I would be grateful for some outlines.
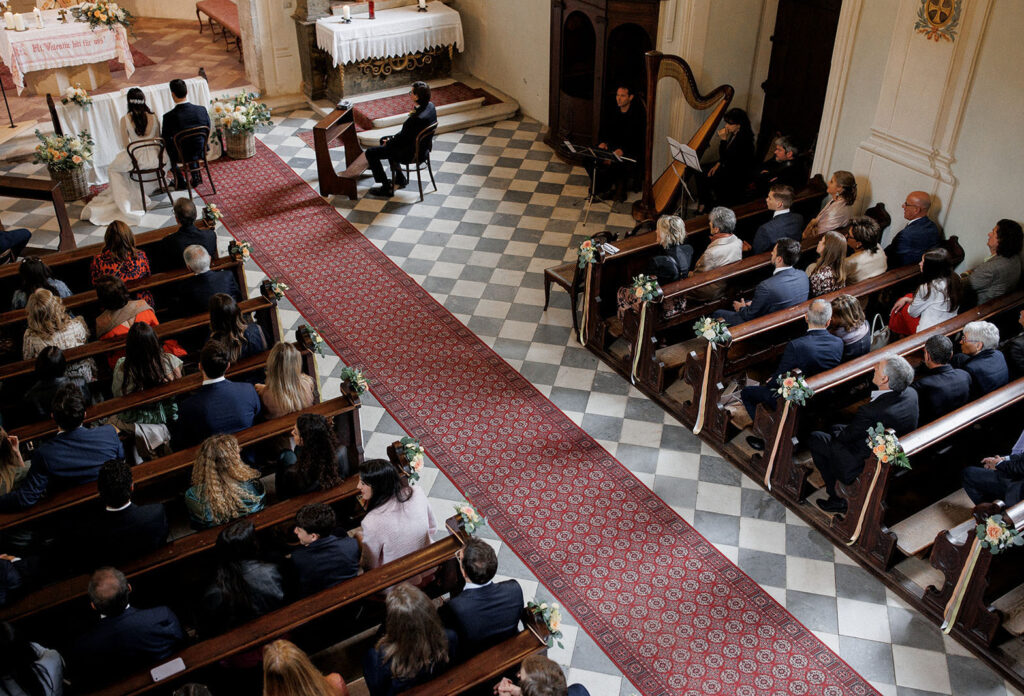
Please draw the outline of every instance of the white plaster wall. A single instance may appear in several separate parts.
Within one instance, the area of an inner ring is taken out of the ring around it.
[[[460,12],[467,50],[457,57],[456,67],[467,72],[511,96],[519,102],[523,113],[546,124],[548,119],[548,106],[550,47],[550,0],[449,0],[448,5]]]
[[[184,0],[122,0],[121,4],[126,7],[132,12],[140,16],[179,19],[196,19],[195,8],[195,3]]]
[[[239,4],[244,51],[247,58],[245,67],[247,78],[260,89],[265,97],[292,95],[301,91],[301,71],[294,20],[291,17],[295,10],[295,0],[242,0]]]

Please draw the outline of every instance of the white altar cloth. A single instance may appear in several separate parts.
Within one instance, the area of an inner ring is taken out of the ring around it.
[[[124,64],[127,78],[134,74],[135,68],[125,27],[118,25],[113,30],[106,28],[93,30],[88,23],[69,20],[66,24],[59,21],[58,10],[42,12],[44,27],[37,30],[34,16],[27,14],[25,20],[30,29],[21,32],[0,29],[0,56],[10,70],[19,96],[25,87],[24,76],[28,72],[96,63],[116,58]]]
[[[92,96],[93,102],[86,110],[72,102],[64,106],[58,100],[55,105],[59,121],[65,135],[76,135],[83,130],[88,130],[95,140],[94,157],[88,176],[90,184],[102,184],[108,181],[107,167],[126,146],[126,140],[122,133],[121,120],[127,113],[126,94],[130,86],[118,91]],[[145,95],[148,106],[159,120],[175,106],[167,82],[159,84],[140,86]],[[208,82],[199,76],[185,80],[188,90],[188,101],[209,108],[211,97]]]
[[[376,19],[370,21],[366,15],[353,15],[351,23],[342,23],[341,17],[331,17],[318,20],[316,29],[318,47],[330,54],[334,62],[334,66],[374,58],[397,57],[425,50],[436,46],[455,45],[460,52],[464,51],[464,41],[460,14],[441,2],[428,2],[428,12],[419,12],[416,5],[405,6],[376,12]]]

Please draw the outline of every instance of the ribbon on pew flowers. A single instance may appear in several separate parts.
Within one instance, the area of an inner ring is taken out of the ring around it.
[[[646,319],[647,308],[649,303],[656,298],[662,295],[661,289],[656,277],[642,274],[634,277],[631,289],[633,296],[641,302],[637,342],[633,349],[633,357],[631,369],[631,383],[636,384],[636,373],[640,357]]]
[[[764,481],[767,490],[771,491],[771,477],[779,445],[779,441],[782,436],[783,431],[782,427],[789,415],[790,407],[793,402],[803,407],[809,398],[813,396],[813,389],[808,385],[804,376],[799,373],[788,372],[777,378],[778,387],[775,392],[784,400],[783,410],[776,430],[778,434],[773,443],[771,452],[768,461]]]
[[[894,433],[887,431],[882,423],[878,422],[875,427],[867,429],[867,443],[872,453],[880,463],[885,463],[902,468],[911,469],[911,464],[898,439]],[[863,505],[858,515],[858,521],[850,540],[845,545],[852,546],[858,539],[862,531],[864,519],[867,513],[867,505]],[[875,467],[865,498],[865,502],[871,500],[883,467],[879,465]]]
[[[701,432],[705,417],[705,404],[709,379],[709,371],[712,351],[716,350],[718,345],[727,345],[732,338],[724,319],[717,319],[710,317],[701,317],[693,326],[696,336],[707,340],[710,348],[705,352],[706,356],[701,389],[698,402],[698,411],[693,432],[696,436]]]
[[[579,339],[580,343],[585,345],[585,338],[589,312],[592,266],[596,262],[595,253],[595,246],[592,239],[587,239],[582,242],[578,250],[577,264],[579,269],[586,269],[586,277],[584,285],[585,291],[583,303],[583,314],[579,331]]]
[[[949,634],[953,627],[967,589],[970,584],[982,549],[987,549],[993,556],[1011,547],[1024,545],[1024,538],[1018,530],[1007,525],[1000,514],[996,514],[988,517],[976,526],[969,552],[951,596],[944,609],[941,629],[944,634]]]

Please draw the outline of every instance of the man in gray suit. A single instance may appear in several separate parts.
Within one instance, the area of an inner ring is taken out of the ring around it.
[[[771,260],[775,268],[772,276],[757,285],[752,300],[739,299],[733,302],[733,311],[725,310],[718,310],[712,315],[716,318],[723,319],[731,326],[807,301],[809,294],[809,283],[807,274],[792,267],[800,257],[800,242],[789,238],[782,238],[773,247]]]

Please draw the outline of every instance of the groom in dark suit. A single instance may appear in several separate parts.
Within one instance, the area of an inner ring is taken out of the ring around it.
[[[416,139],[423,130],[437,121],[436,109],[431,102],[431,90],[428,84],[422,81],[413,83],[411,94],[415,103],[415,107],[396,135],[382,137],[380,146],[368,148],[365,153],[370,168],[376,182],[380,185],[369,190],[371,195],[388,198],[393,196],[395,187],[402,188],[409,182],[401,170],[401,164],[412,161],[415,153]],[[393,181],[389,180],[383,166],[383,160],[389,160]]]
[[[174,136],[185,130],[199,126],[211,127],[208,110],[204,107],[187,102],[187,86],[182,79],[175,79],[168,83],[176,106],[163,115],[161,133],[170,160],[174,167],[175,189],[186,189],[186,182],[178,167],[180,163],[177,148],[174,142]],[[185,161],[193,163],[203,156],[206,145],[205,139],[200,149],[195,141],[189,143],[189,147],[182,154]],[[202,180],[198,166],[193,164],[191,168],[191,185],[196,188]]]

